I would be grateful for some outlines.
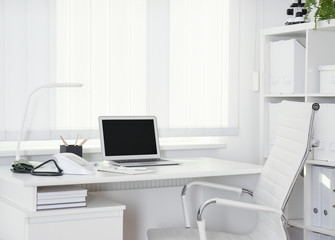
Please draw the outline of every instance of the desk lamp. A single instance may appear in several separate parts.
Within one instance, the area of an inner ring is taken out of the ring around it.
[[[20,156],[20,145],[22,134],[23,132],[26,119],[26,117],[29,107],[30,102],[32,95],[41,89],[48,88],[64,88],[81,87],[84,85],[80,83],[50,83],[52,84],[48,84],[40,86],[33,90],[30,94],[27,102],[25,111],[21,126],[21,127],[18,138],[17,143],[16,157],[16,161],[19,161],[21,157]]]

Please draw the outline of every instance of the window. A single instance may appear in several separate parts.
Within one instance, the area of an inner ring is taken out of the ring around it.
[[[7,141],[16,139],[24,107],[22,103],[31,90],[37,86],[50,82],[82,82],[84,87],[76,89],[55,89],[39,93],[33,100],[28,119],[29,130],[24,139],[48,139],[58,138],[60,133],[66,137],[75,136],[78,131],[91,137],[98,137],[98,124],[97,117],[101,115],[140,115],[149,114],[157,116],[161,136],[191,136],[236,135],[238,119],[238,25],[238,1],[226,0],[51,0],[47,1],[32,0],[20,2],[1,1],[0,11],[0,111],[5,113],[0,116],[0,140]]]
[[[178,135],[224,135],[230,133],[226,130],[232,130],[238,120],[234,119],[237,109],[236,101],[237,95],[233,87],[237,82],[237,74],[233,72],[230,51],[238,52],[234,46],[231,37],[230,27],[231,23],[229,20],[231,16],[230,3],[228,0],[170,0],[170,71],[169,88],[170,92],[169,99],[170,106],[169,119],[169,128],[176,131]],[[234,32],[238,29],[234,27]],[[236,94],[231,97],[230,94]],[[232,9],[236,8],[234,5]]]

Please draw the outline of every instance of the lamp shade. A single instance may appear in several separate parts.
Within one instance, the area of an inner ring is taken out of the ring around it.
[[[17,143],[16,157],[16,161],[20,160],[20,144],[25,124],[26,118],[27,113],[29,108],[31,98],[35,92],[39,91],[40,89],[49,88],[66,88],[81,87],[84,85],[81,83],[49,83],[51,84],[42,85],[36,88],[30,93],[28,98],[26,104],[25,112],[22,120],[21,127],[18,138]]]

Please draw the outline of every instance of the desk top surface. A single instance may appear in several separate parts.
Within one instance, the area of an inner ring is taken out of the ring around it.
[[[31,187],[76,184],[86,184],[120,182],[147,181],[154,180],[162,180],[184,178],[207,177],[256,174],[261,173],[262,166],[258,165],[210,158],[191,158],[189,159],[175,159],[182,163],[179,165],[166,166],[148,167],[148,169],[152,169],[154,172],[150,173],[131,175],[103,172],[98,171],[93,175],[66,175],[54,177],[36,176],[28,174],[17,174],[10,171],[10,166],[0,166],[0,180],[9,182],[23,186]]]

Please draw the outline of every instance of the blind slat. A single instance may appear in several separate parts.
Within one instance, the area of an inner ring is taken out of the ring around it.
[[[71,101],[67,104],[71,104],[71,129],[83,129],[91,127],[91,83],[91,42],[91,0],[72,0],[71,13],[71,57],[71,82],[79,82],[85,84],[80,88],[75,88],[71,89]],[[62,82],[62,79],[58,80]]]
[[[110,0],[100,0],[98,1],[91,1],[91,15],[92,13],[91,22],[91,48],[92,46],[91,55],[91,103],[91,127],[97,129],[98,127],[98,123],[97,116],[100,116],[109,113],[110,105],[110,62],[110,22]]]

